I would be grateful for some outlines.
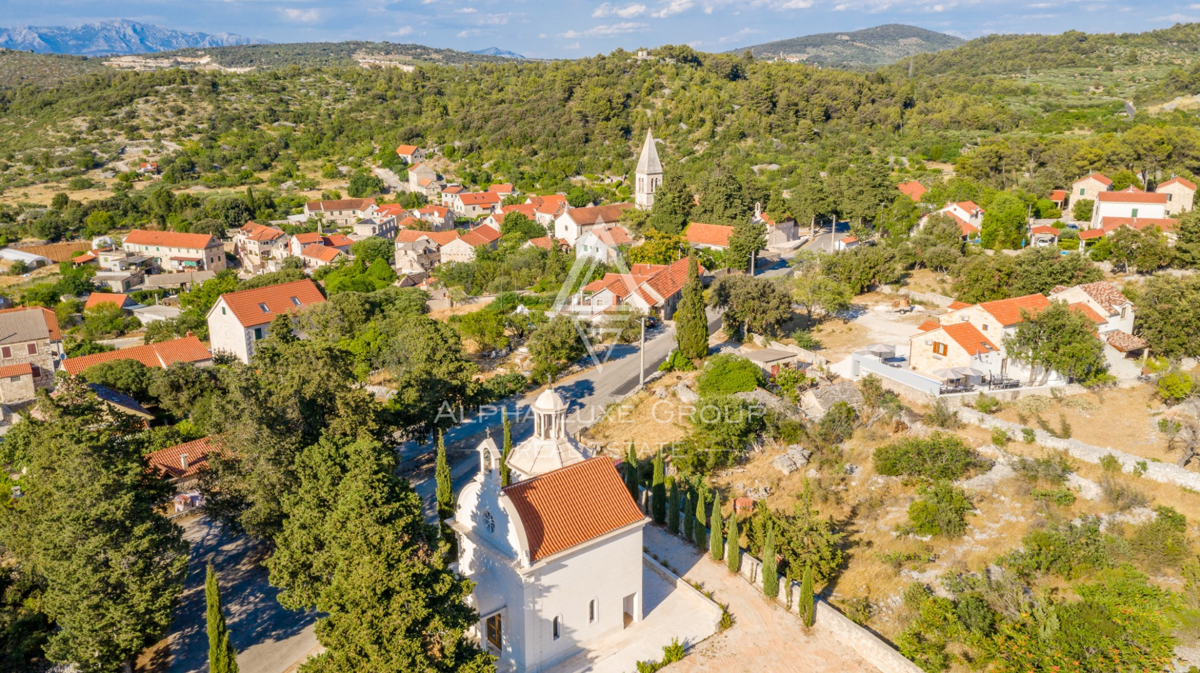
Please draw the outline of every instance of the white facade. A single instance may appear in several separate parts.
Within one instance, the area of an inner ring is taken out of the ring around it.
[[[221,351],[233,354],[242,362],[249,363],[254,351],[255,342],[267,336],[270,324],[249,328],[244,328],[222,296],[210,311],[207,317],[210,336],[210,350],[215,353]]]
[[[1131,192],[1103,192],[1099,197],[1094,206],[1091,228],[1099,228],[1103,226],[1103,219],[1109,217],[1143,219],[1158,219],[1167,217],[1168,194],[1162,193]]]

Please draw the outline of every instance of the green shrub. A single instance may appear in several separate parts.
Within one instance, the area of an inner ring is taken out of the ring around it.
[[[662,664],[666,665],[680,661],[685,657],[685,648],[683,644],[679,642],[678,638],[673,638],[671,644],[663,647],[663,655]]]
[[[710,358],[698,380],[698,390],[702,396],[721,395],[729,395],[740,392],[752,391],[766,383],[762,369],[748,359],[730,354],[722,354]]]
[[[1118,473],[1122,472],[1122,466],[1118,459],[1111,453],[1101,457],[1099,464],[1105,473]]]
[[[684,371],[691,371],[695,368],[692,362],[687,358],[678,350],[673,350],[670,355],[664,362],[659,365],[658,370],[663,372]]]
[[[1158,381],[1157,390],[1159,396],[1165,401],[1173,403],[1181,401],[1192,394],[1195,383],[1189,374],[1176,370],[1163,375]]]
[[[996,411],[1001,407],[1001,402],[996,398],[980,392],[978,396],[973,402],[973,406],[976,410],[986,414],[991,414]]]
[[[993,445],[1002,448],[1008,444],[1010,440],[1008,433],[1004,430],[1000,428],[994,428],[992,432],[991,438]]]
[[[1107,474],[1100,480],[1100,486],[1106,501],[1117,511],[1123,511],[1144,506],[1149,503],[1149,498],[1143,493],[1119,477]]]
[[[1029,428],[1022,428],[1022,435],[1023,441],[1027,444],[1033,444],[1036,440],[1036,434],[1034,430]]]
[[[1059,506],[1066,507],[1074,504],[1076,497],[1073,491],[1064,488],[1058,489],[1033,489],[1030,494],[1035,500],[1051,502]]]
[[[807,330],[797,330],[792,335],[792,337],[798,347],[812,351],[818,350],[822,348],[822,343]]]
[[[1017,576],[1027,578],[1050,574],[1057,575],[1066,579],[1073,579],[1090,572],[1116,567],[1129,555],[1128,545],[1122,540],[1100,532],[1098,517],[1086,516],[1078,523],[1068,523],[1055,527],[1032,531],[1022,539],[1021,548],[997,559],[998,564],[1013,571]]]
[[[825,441],[835,444],[844,441],[852,436],[858,419],[858,415],[855,409],[846,402],[836,402],[826,413],[818,423],[818,430]]]
[[[873,458],[875,468],[878,473],[888,476],[912,476],[935,480],[958,480],[972,470],[982,466],[983,461],[979,455],[955,435],[936,432],[927,438],[907,438],[875,450]]]
[[[1026,458],[1019,459],[1014,465],[1014,469],[1022,478],[1031,483],[1048,483],[1056,486],[1065,483],[1071,472],[1073,466],[1065,457],[1057,453],[1053,453],[1041,458],[1032,459]]]
[[[908,513],[912,533],[922,536],[939,535],[954,538],[962,537],[966,530],[965,515],[974,508],[964,491],[945,481],[940,481],[929,487],[922,489],[922,497],[911,504],[908,509]]]
[[[950,429],[954,429],[962,425],[957,411],[951,409],[943,400],[938,399],[927,414],[923,418],[924,422],[935,427]]]
[[[1131,540],[1131,547],[1148,569],[1155,571],[1163,567],[1177,567],[1190,556],[1190,546],[1186,537],[1187,519],[1176,510],[1167,506],[1160,506],[1155,508],[1157,515],[1155,520],[1137,527]]]

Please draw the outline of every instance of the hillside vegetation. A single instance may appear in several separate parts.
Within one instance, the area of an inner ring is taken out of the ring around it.
[[[817,34],[759,44],[734,51],[738,52],[749,50],[758,58],[774,58],[780,56],[799,56],[809,63],[832,66],[869,67],[885,65],[916,54],[952,49],[966,42],[960,38],[917,27],[899,24],[889,24],[856,31]]]
[[[161,57],[209,55],[217,63],[226,67],[254,67],[259,70],[292,66],[313,67],[338,67],[355,65],[354,54],[361,52],[368,54],[403,57],[417,63],[456,65],[505,61],[504,57],[485,54],[475,54],[448,49],[442,49],[413,44],[400,44],[385,42],[346,41],[334,43],[309,43],[241,45],[201,49],[184,49],[159,53]]]
[[[0,48],[0,88],[8,88],[29,85],[40,87],[54,85],[75,77],[104,70],[100,61],[78,56],[39,54]]]

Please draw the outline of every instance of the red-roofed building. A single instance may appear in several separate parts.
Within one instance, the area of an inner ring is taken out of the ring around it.
[[[408,164],[415,164],[423,160],[425,156],[425,151],[414,145],[402,144],[396,148],[396,154]]]
[[[495,194],[503,199],[514,194],[515,190],[512,184],[508,183],[502,183],[490,185],[486,191]]]
[[[835,250],[837,251],[848,250],[859,246],[861,241],[856,237],[851,235],[842,238],[835,242]]]
[[[1155,192],[1167,195],[1167,203],[1166,210],[1167,214],[1173,216],[1190,211],[1193,207],[1197,188],[1195,184],[1181,177],[1175,177],[1158,184],[1155,188]]]
[[[1002,353],[995,343],[969,322],[959,322],[947,323],[943,321],[940,325],[929,327],[922,325],[921,331],[910,339],[909,367],[914,371],[929,375],[936,371],[958,368],[970,367],[985,372],[990,371],[991,360],[1004,358]]]
[[[971,238],[981,234],[982,222],[985,211],[973,202],[969,201],[950,203],[932,214],[941,214],[951,217],[959,225],[963,238]],[[924,216],[919,222],[919,226],[923,227],[928,220],[929,216]]]
[[[306,232],[292,235],[290,239],[290,254],[296,257],[300,256],[304,249],[309,246],[315,244],[320,245],[324,245],[324,238],[320,232]]]
[[[1132,334],[1135,320],[1135,308],[1132,302],[1112,284],[1105,280],[1068,287],[1058,286],[1051,291],[1049,298],[1053,301],[1063,301],[1072,306],[1080,305],[1088,307],[1095,315],[1100,316],[1103,320],[1097,322],[1101,333],[1117,330]]]
[[[918,181],[912,181],[903,183],[897,186],[900,192],[910,197],[915,202],[919,202],[928,189]]]
[[[535,219],[550,231],[553,227],[556,220],[570,208],[565,196],[561,194],[553,194],[542,196],[530,196],[525,203],[535,207]]]
[[[1030,228],[1030,244],[1035,247],[1052,247],[1058,244],[1059,230],[1051,226],[1041,225]]]
[[[327,247],[333,248],[345,253],[348,253],[354,242],[354,240],[345,235],[338,233],[328,235],[321,238],[321,244]]]
[[[1068,190],[1058,189],[1050,191],[1049,199],[1055,206],[1061,210],[1065,208],[1069,195]]]
[[[175,486],[177,493],[194,489],[202,471],[208,468],[208,459],[211,454],[220,453],[224,450],[218,439],[214,437],[205,437],[200,439],[188,442],[150,453],[145,456],[148,468],[155,473],[169,480]]]
[[[591,258],[606,264],[615,262],[620,255],[620,247],[632,245],[632,239],[624,228],[615,225],[611,226],[595,227],[583,234],[576,242],[574,246],[577,258]]]
[[[656,314],[664,319],[670,319],[673,315],[683,287],[687,280],[687,259],[681,259],[669,265],[636,264],[631,267],[628,274],[611,273],[585,286],[573,300],[568,311],[583,318],[598,318],[622,305],[629,305],[643,312]]]
[[[123,360],[136,360],[147,367],[164,369],[177,362],[186,362],[201,366],[211,364],[212,356],[208,349],[194,336],[189,336],[178,339],[71,358],[62,361],[62,368],[73,376],[81,374],[88,368],[100,363]]]
[[[572,208],[567,210],[554,221],[554,230],[553,234],[557,239],[565,241],[573,247],[578,238],[591,229],[598,226],[615,226],[619,224],[621,214],[626,210],[635,206],[631,202],[579,208]]]
[[[278,262],[287,257],[290,238],[280,229],[264,225],[252,221],[247,223],[236,232],[233,238],[234,253],[238,258],[243,268],[252,272],[261,272],[278,270]]]
[[[110,304],[114,305],[123,310],[131,309],[135,303],[128,295],[112,293],[93,292],[88,297],[84,305],[84,311],[103,305]]]
[[[207,271],[220,271],[227,267],[222,241],[210,235],[172,232],[165,232],[134,229],[125,237],[121,248],[126,252],[154,259],[160,269],[169,272],[209,270]]]
[[[699,223],[690,223],[685,230],[684,236],[690,246],[697,248],[703,248],[721,250],[727,249],[729,245],[729,240],[733,232],[733,226]]]
[[[293,313],[311,305],[325,302],[325,297],[313,281],[306,279],[282,284],[224,294],[217,301],[207,315],[213,350],[232,353],[242,361],[248,363],[253,355],[255,343],[268,335],[270,324],[277,315]]]
[[[355,222],[371,215],[376,204],[374,199],[367,198],[361,199],[345,199],[307,202],[304,207],[304,215],[309,219],[319,217],[325,222],[338,226],[350,226]]]
[[[53,376],[63,351],[63,338],[54,310],[38,307],[20,307],[0,310],[0,368],[29,365],[34,386],[48,388],[53,386]],[[5,403],[21,401],[12,397],[3,399]],[[11,390],[10,395],[16,395],[16,388],[25,388],[23,383]]]
[[[313,269],[333,264],[345,254],[335,248],[317,244],[313,244],[305,247],[300,256],[301,259],[306,269]]]
[[[429,204],[412,212],[415,216],[429,223],[431,229],[435,231],[442,231],[454,229],[455,217],[453,212],[448,207]]]
[[[449,206],[458,216],[472,218],[490,214],[499,208],[502,199],[498,194],[490,192],[469,193],[465,192],[451,195],[445,205]]]

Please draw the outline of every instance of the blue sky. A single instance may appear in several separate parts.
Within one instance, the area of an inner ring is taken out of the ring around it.
[[[71,25],[96,20],[126,18],[183,30],[235,33],[279,42],[360,40],[408,42],[465,50],[495,46],[535,57],[579,57],[626,48],[684,42],[704,51],[724,51],[758,43],[814,33],[858,29],[886,23],[905,23],[969,38],[991,33],[1061,32],[1072,28],[1092,32],[1141,31],[1166,27],[1180,21],[1200,21],[1200,2],[1109,0],[711,0],[121,0],[0,0],[0,22],[4,25]]]

